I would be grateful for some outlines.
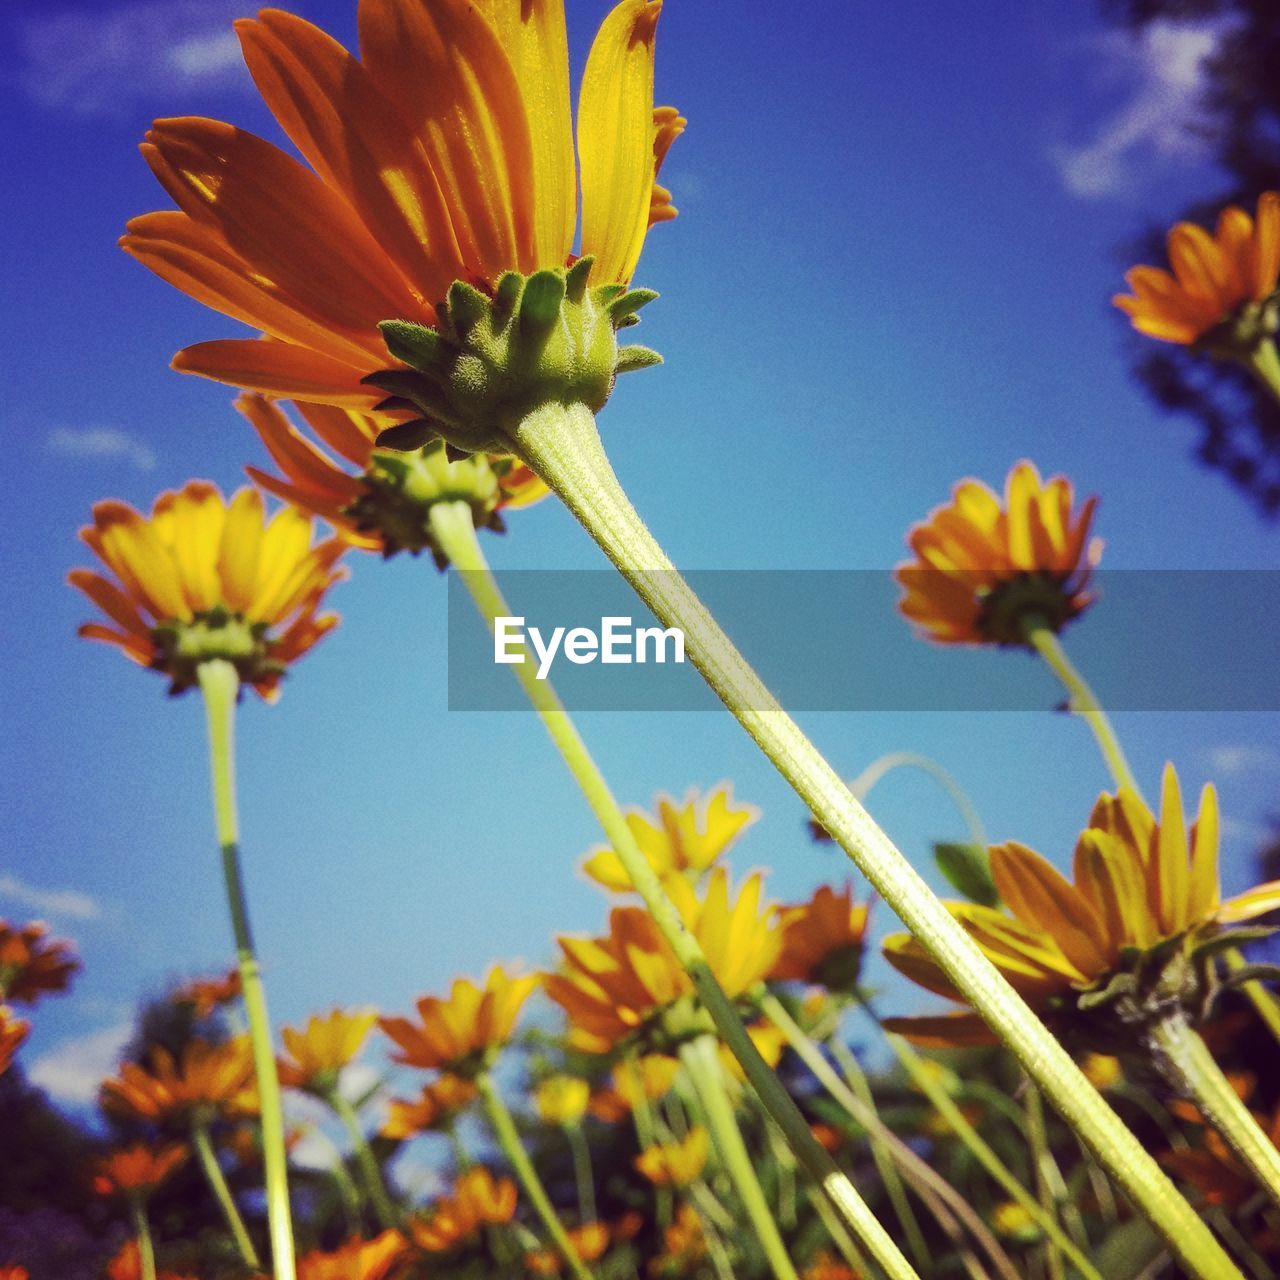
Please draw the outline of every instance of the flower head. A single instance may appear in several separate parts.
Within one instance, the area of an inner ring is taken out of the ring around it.
[[[1215,789],[1204,788],[1196,821],[1187,827],[1177,775],[1170,764],[1164,771],[1159,816],[1154,815],[1128,790],[1101,796],[1075,848],[1074,884],[1028,847],[1012,842],[991,848],[991,870],[1005,910],[966,903],[948,903],[950,910],[1015,989],[1040,1011],[1066,1019],[1068,1026],[1090,1025],[1085,1046],[1105,1052],[1132,1044],[1133,1030],[1099,1036],[1108,1013],[1130,1028],[1177,1005],[1191,1005],[1198,991],[1196,966],[1227,929],[1280,908],[1280,881],[1265,884],[1223,902],[1218,877],[1219,818]],[[951,999],[961,998],[933,959],[907,934],[885,939],[885,957],[912,980]],[[957,1042],[980,1033],[969,1016],[897,1021],[900,1029],[922,1031],[927,1039]]]
[[[242,978],[238,968],[232,968],[220,977],[195,979],[181,986],[174,991],[172,998],[175,1003],[189,1005],[197,1022],[211,1017],[214,1012],[238,999],[242,991]]]
[[[145,1121],[164,1122],[204,1111],[238,1113],[255,1109],[252,1054],[247,1036],[241,1036],[217,1045],[196,1039],[188,1042],[177,1057],[159,1046],[150,1051],[146,1064],[124,1062],[117,1078],[105,1080],[100,1091],[102,1104],[107,1111]]]
[[[662,880],[678,874],[699,877],[733,846],[747,828],[760,816],[755,806],[734,804],[731,784],[726,781],[704,795],[692,787],[680,803],[664,793],[656,796],[654,815],[631,809],[626,816],[627,824],[646,860]],[[605,846],[592,851],[582,868],[588,877],[614,892],[631,891],[632,882],[616,852]]]
[[[30,1021],[14,1016],[11,1009],[0,1004],[0,1076],[8,1069],[16,1052],[26,1040],[30,1032]]]
[[[1061,475],[1043,483],[1033,463],[1021,461],[1008,473],[1003,500],[981,481],[967,478],[955,487],[951,504],[935,509],[925,522],[912,528],[907,540],[916,558],[897,567],[895,577],[905,591],[898,608],[928,638],[939,643],[1020,645],[1026,643],[1023,627],[1033,617],[1058,631],[1092,602],[1086,586],[1101,553],[1101,543],[1088,537],[1096,499],[1091,497],[1075,512],[1071,482]]]
[[[279,1060],[279,1079],[284,1086],[323,1093],[334,1087],[342,1069],[355,1059],[377,1020],[377,1013],[371,1009],[349,1013],[335,1007],[328,1015],[312,1015],[302,1030],[286,1026],[281,1033],[289,1057]]]
[[[341,576],[335,566],[346,545],[336,538],[312,545],[312,520],[287,506],[267,521],[260,493],[243,488],[227,504],[214,484],[191,480],[180,490],[161,494],[148,518],[121,501],[100,502],[93,509],[94,523],[80,534],[110,572],[110,578],[88,570],[74,570],[68,577],[115,625],[87,622],[79,630],[80,635],[118,645],[130,659],[168,675],[175,693],[193,686],[200,662],[225,658],[262,697],[272,700],[285,669],[337,624],[337,615],[318,613],[326,592]]]
[[[515,1212],[517,1197],[515,1184],[508,1177],[497,1178],[484,1166],[475,1166],[459,1176],[451,1193],[438,1199],[427,1215],[410,1217],[407,1224],[410,1236],[419,1248],[430,1253],[446,1253],[466,1240],[486,1224],[501,1224],[510,1222]]]
[[[1256,220],[1239,207],[1229,206],[1221,212],[1214,235],[1190,222],[1178,222],[1168,234],[1168,255],[1172,272],[1149,266],[1136,266],[1125,275],[1133,294],[1116,296],[1113,303],[1130,316],[1135,329],[1151,337],[1188,346],[1215,335],[1224,325],[1251,332],[1230,335],[1237,342],[1275,331],[1277,319],[1273,297],[1280,274],[1280,193],[1266,192],[1258,199]]]
[[[579,1259],[588,1265],[597,1261],[603,1256],[609,1245],[612,1233],[608,1225],[597,1220],[569,1229],[567,1233],[570,1243]],[[529,1274],[537,1276],[552,1276],[560,1274],[565,1268],[565,1259],[559,1250],[548,1248],[526,1251],[523,1261]]]
[[[499,966],[492,967],[482,988],[466,978],[456,979],[447,998],[424,996],[417,1003],[418,1022],[399,1017],[379,1018],[378,1025],[401,1048],[394,1060],[409,1066],[449,1071],[465,1075],[478,1068],[510,1039],[521,1008],[541,982],[536,975],[510,976]]]
[[[95,1193],[104,1196],[118,1196],[135,1197],[148,1195],[163,1182],[186,1160],[188,1153],[184,1145],[173,1143],[157,1148],[140,1144],[118,1149],[96,1161],[92,1186]]]
[[[683,1139],[652,1145],[635,1157],[634,1164],[637,1170],[655,1186],[687,1186],[700,1176],[706,1164],[710,1149],[708,1131],[702,1126],[692,1126]]]
[[[405,1238],[397,1231],[387,1230],[371,1240],[350,1239],[333,1251],[314,1250],[299,1256],[297,1260],[297,1280],[385,1280],[406,1253],[408,1247]]]
[[[105,1270],[106,1280],[144,1280],[144,1274],[141,1251],[137,1239],[127,1239],[107,1263]],[[179,1274],[166,1269],[159,1269],[156,1274],[156,1280],[196,1280],[189,1274]]]
[[[868,921],[869,907],[867,903],[854,904],[851,885],[846,884],[841,894],[823,884],[807,903],[780,909],[779,921],[782,929],[782,949],[770,977],[774,979],[821,983],[834,989],[848,990],[856,986]]]
[[[534,1106],[541,1120],[548,1125],[564,1126],[577,1124],[586,1112],[590,1095],[590,1083],[579,1077],[560,1074],[544,1078],[533,1090]]]
[[[377,325],[398,318],[434,327],[453,282],[472,282],[491,292],[507,273],[563,268],[571,255],[581,186],[581,254],[594,258],[593,277],[602,284],[626,284],[635,268],[649,224],[675,216],[668,193],[655,182],[658,169],[684,122],[672,108],[653,108],[653,48],[661,0],[624,0],[605,18],[587,60],[578,105],[577,167],[571,129],[568,53],[562,0],[438,0],[359,0],[359,58],[305,20],[275,9],[235,24],[247,64],[264,99],[306,164],[249,133],[218,121],[186,117],[156,121],[141,150],[178,209],[132,219],[121,245],[154,272],[207,305],[269,335],[272,341],[237,339],[200,343],[177,354],[174,367],[275,396],[368,408],[380,397],[360,380],[393,364]]]
[[[31,1005],[43,994],[66,991],[72,977],[81,967],[70,942],[48,938],[48,927],[38,920],[18,927],[0,919],[0,999]]]
[[[471,1104],[478,1095],[478,1090],[471,1081],[460,1076],[446,1074],[423,1087],[418,1099],[411,1101],[392,1099],[388,1105],[388,1114],[381,1131],[381,1136],[390,1140],[403,1141],[420,1133],[445,1128],[459,1111]]]

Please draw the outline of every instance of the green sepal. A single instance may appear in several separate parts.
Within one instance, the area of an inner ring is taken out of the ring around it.
[[[559,316],[567,292],[565,275],[544,269],[529,276],[526,282],[520,308],[520,319],[522,327],[526,332],[549,330]]]
[[[616,327],[621,327],[623,319],[634,316],[642,307],[658,298],[659,294],[654,290],[638,288],[623,293],[608,303],[608,311]]]
[[[525,277],[517,272],[506,272],[498,279],[493,305],[494,314],[504,319],[515,313],[520,303],[525,286]]]
[[[933,845],[934,858],[939,870],[951,885],[968,900],[983,906],[994,908],[999,906],[1001,898],[991,871],[989,852],[985,847],[974,843],[938,842]]]
[[[392,412],[417,411],[417,405],[411,400],[406,397],[398,395],[389,395],[373,407],[373,412]]]
[[[1243,926],[1229,929],[1196,943],[1192,950],[1193,958],[1198,959],[1216,955],[1226,950],[1272,937],[1278,930],[1273,926]]]
[[[643,369],[663,363],[663,357],[657,351],[638,345],[619,347],[614,371],[619,374]]]
[[[478,323],[489,315],[491,303],[487,296],[468,283],[455,280],[450,287],[448,295],[448,322],[458,337],[464,337],[472,331]]]
[[[1138,980],[1132,973],[1122,971],[1113,975],[1106,985],[1098,989],[1084,992],[1078,997],[1077,1004],[1078,1009],[1084,1012],[1117,1002],[1124,997],[1135,995],[1138,991]]]
[[[420,449],[439,434],[430,420],[419,418],[387,428],[378,434],[375,443],[376,447],[401,452],[409,452]]]
[[[575,303],[579,303],[583,300],[594,260],[593,255],[584,255],[578,259],[567,271],[565,275],[565,295],[568,300]]]
[[[433,365],[441,353],[444,344],[440,334],[434,329],[407,320],[389,320],[381,322],[378,326],[388,349],[396,358],[413,367],[419,369]],[[376,375],[372,375],[364,381],[371,381]],[[383,384],[374,382],[378,387]]]
[[[1280,965],[1265,963],[1251,963],[1220,977],[1218,986],[1223,989],[1234,988],[1251,981],[1275,982],[1280,979]]]

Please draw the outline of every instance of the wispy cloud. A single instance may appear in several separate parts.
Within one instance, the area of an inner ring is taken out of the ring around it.
[[[40,106],[81,116],[119,115],[132,104],[194,84],[219,88],[245,88],[249,83],[230,24],[250,7],[237,0],[139,0],[105,12],[96,6],[27,18],[17,26],[17,45],[21,57],[19,79],[29,98]]]
[[[63,457],[84,461],[105,460],[122,460],[140,471],[154,470],[157,460],[153,449],[119,428],[95,426],[82,428],[58,427],[49,433],[45,444],[50,451]]]
[[[7,899],[47,916],[83,920],[93,919],[101,916],[101,907],[89,894],[74,890],[45,889],[26,883],[12,875],[2,875],[0,879],[0,899]]]
[[[1210,773],[1219,779],[1247,774],[1270,773],[1280,771],[1280,749],[1250,744],[1224,744],[1208,748],[1205,753]]]
[[[1173,161],[1203,161],[1207,153],[1205,140],[1195,132],[1205,87],[1205,61],[1216,51],[1225,29],[1222,23],[1180,23],[1162,20],[1145,25],[1137,35],[1117,34],[1089,44],[1088,52],[1099,78],[1131,86],[1125,101],[1102,120],[1084,142],[1055,145],[1049,153],[1068,192],[1083,199],[1100,199],[1133,191]]]
[[[121,1022],[78,1037],[65,1040],[53,1050],[33,1062],[27,1072],[31,1081],[48,1092],[56,1100],[67,1103],[85,1104],[93,1101],[102,1080],[116,1071],[122,1052],[132,1036],[134,1028],[131,1022]]]

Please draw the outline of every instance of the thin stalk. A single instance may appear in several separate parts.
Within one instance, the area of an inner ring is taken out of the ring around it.
[[[497,1141],[554,1244],[577,1280],[591,1280],[591,1273],[578,1254],[556,1212],[537,1172],[524,1148],[513,1119],[488,1071],[481,1071],[475,1079],[482,1103]]]
[[[262,1265],[222,1170],[211,1142],[207,1124],[197,1119],[192,1126],[193,1146],[207,1183],[219,1205],[243,1262],[253,1271],[259,1271]]]
[[[985,828],[977,811],[964,790],[945,768],[929,757],[913,752],[897,751],[885,754],[872,762],[849,783],[849,789],[860,802],[864,802],[872,789],[889,773],[899,768],[914,768],[925,772],[945,790],[963,819],[971,842],[976,845],[985,847],[988,843]]]
[[[306,1138],[322,1146],[330,1153],[332,1161],[329,1169],[337,1189],[347,1223],[349,1236],[358,1236],[364,1227],[361,1216],[361,1198],[360,1193],[346,1166],[345,1157],[337,1145],[322,1129],[315,1125],[306,1125],[305,1130]]]
[[[726,1088],[716,1040],[711,1035],[702,1035],[680,1047],[680,1055],[699,1097],[721,1162],[731,1179],[775,1277],[779,1280],[798,1280],[798,1274],[790,1258],[759,1181],[736,1119]]]
[[[234,765],[234,713],[239,690],[239,677],[232,663],[218,659],[200,663],[197,674],[206,705],[215,819],[246,1012],[259,1097],[268,1220],[275,1280],[295,1280],[295,1260],[288,1183],[287,1156],[282,1101],[264,987],[252,937],[240,864]]]
[[[138,1246],[141,1274],[141,1280],[157,1280],[156,1266],[153,1241],[144,1198],[138,1194],[130,1198],[130,1211]]]
[[[916,1273],[844,1173],[813,1136],[802,1114],[750,1039],[743,1022],[714,975],[700,945],[686,926],[655,872],[640,849],[622,811],[549,681],[537,679],[533,665],[525,661],[511,666],[654,921],[695,986],[701,1002],[765,1108],[781,1130],[798,1159],[891,1280],[920,1280]],[[469,590],[479,612],[492,630],[495,617],[511,615],[484,557],[467,503],[434,504],[429,517],[433,534]]]
[[[1256,346],[1247,359],[1243,362],[1259,383],[1280,404],[1280,357],[1275,342],[1269,338],[1265,338]]]
[[[1260,1127],[1223,1072],[1200,1036],[1182,1016],[1174,1015],[1157,1023],[1148,1032],[1150,1046],[1157,1064],[1168,1083],[1196,1105],[1272,1200],[1280,1205],[1280,1150]]]
[[[1136,1210],[1148,1219],[1198,1280],[1238,1280],[1238,1269],[1150,1154],[1124,1126],[1063,1049],[849,791],[845,784],[765,687],[664,554],[622,490],[604,452],[591,412],[584,406],[550,404],[533,412],[509,434],[511,449],[553,489],[663,624],[683,630],[688,657],[830,835],[840,844],[886,902],[942,968],[953,985],[1009,1047],[1072,1128],[1078,1132],[1127,1193]],[[897,1274],[910,1275],[903,1258]]]
[[[841,1256],[858,1276],[866,1274],[869,1269],[867,1261],[833,1210],[827,1198],[818,1190],[810,1189],[807,1196]]]
[[[729,1256],[719,1231],[713,1220],[709,1217],[704,1204],[700,1203],[695,1195],[691,1200],[701,1228],[701,1233],[718,1280],[736,1280]]]
[[[584,1224],[594,1222],[597,1216],[594,1188],[594,1181],[590,1151],[580,1125],[575,1122],[564,1126],[567,1139],[571,1150],[579,1199],[580,1217]]]
[[[627,1056],[636,1084],[636,1094],[632,1109],[632,1117],[640,1152],[647,1150],[656,1142],[654,1117],[650,1101],[641,1084],[641,1074],[638,1067],[638,1055],[632,1050]],[[658,1225],[662,1230],[668,1226],[672,1218],[673,1192],[670,1186],[655,1186],[655,1209]]]
[[[380,1226],[384,1230],[396,1227],[400,1220],[400,1214],[391,1200],[380,1168],[352,1104],[336,1088],[326,1093],[326,1100],[346,1129],[368,1198]]]
[[[922,1059],[902,1037],[886,1032],[886,1040],[913,1082],[990,1177],[1018,1204],[1023,1207],[1049,1240],[1087,1280],[1103,1280],[1099,1272],[1064,1231],[1053,1214],[1046,1209],[1012,1172],[969,1121],[948,1093],[929,1073]]]
[[[1260,1019],[1268,1029],[1276,1043],[1280,1045],[1280,1003],[1275,992],[1255,977],[1240,984],[1240,989],[1253,1006]],[[1228,970],[1235,972],[1248,966],[1248,962],[1239,948],[1232,947],[1223,951],[1223,960]]]
[[[1032,1158],[1033,1174],[1038,1201],[1045,1215],[1058,1222],[1058,1201],[1052,1185],[1049,1167],[1052,1157],[1049,1151],[1043,1106],[1038,1092],[1033,1085],[1027,1087],[1026,1116],[1026,1136]],[[1064,1280],[1065,1274],[1062,1251],[1054,1239],[1046,1234],[1044,1245],[1046,1269],[1051,1280]]]

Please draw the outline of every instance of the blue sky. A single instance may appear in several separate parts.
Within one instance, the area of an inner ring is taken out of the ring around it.
[[[1205,158],[1181,131],[1212,31],[1165,27],[1138,45],[1092,21],[1088,6],[1005,0],[977,6],[671,2],[659,30],[658,92],[691,120],[664,170],[682,216],[652,234],[637,280],[664,295],[646,311],[641,339],[665,353],[667,365],[623,382],[601,423],[622,480],[678,564],[688,568],[888,568],[901,558],[903,533],[968,473],[996,483],[1021,455],[1103,496],[1098,524],[1112,568],[1276,568],[1278,539],[1220,479],[1193,464],[1191,427],[1156,413],[1126,375],[1127,335],[1108,304],[1125,264],[1117,245],[1217,185]],[[72,998],[42,1004],[24,1062],[64,1100],[86,1097],[142,994],[228,964],[229,941],[209,818],[201,709],[110,651],[74,639],[87,607],[61,580],[83,557],[74,536],[95,500],[113,495],[146,507],[158,491],[199,475],[233,488],[259,448],[222,387],[167,370],[178,346],[239,331],[148,275],[114,246],[128,216],[167,204],[134,147],[154,115],[210,114],[275,137],[226,33],[239,4],[185,0],[99,5],[23,1],[7,6],[1,91],[5,121],[7,440],[2,486],[10,604],[6,614],[0,915],[43,915],[78,941],[86,966]],[[291,1021],[340,1001],[403,1011],[414,997],[498,959],[547,962],[552,932],[595,930],[607,904],[574,870],[598,833],[532,716],[445,713],[445,585],[427,562],[364,559],[334,598],[345,624],[291,676],[277,708],[246,702],[240,725],[246,873],[275,1016]],[[1042,713],[806,715],[817,742],[849,776],[886,750],[920,750],[949,766],[970,793],[995,838],[1021,838],[1062,863],[1105,777],[1084,728],[1048,711],[1060,695],[1046,673]],[[738,867],[771,866],[774,894],[793,899],[847,870],[839,853],[807,843],[803,809],[725,714],[584,715],[582,729],[625,803],[727,778],[765,814],[734,855]],[[1170,757],[1193,785],[1215,776],[1226,803],[1226,885],[1242,888],[1280,776],[1275,714],[1122,715],[1118,725],[1146,786]],[[599,568],[600,556],[561,509],[544,502],[485,545],[499,567]],[[931,840],[960,834],[956,816],[924,777],[903,774],[881,784],[871,809],[923,867]],[[354,28],[353,2],[308,0],[298,10],[346,40]],[[567,0],[577,59],[605,10],[604,0]],[[1161,619],[1123,641],[1160,658]],[[920,1006],[923,998],[895,986],[895,1007]]]

